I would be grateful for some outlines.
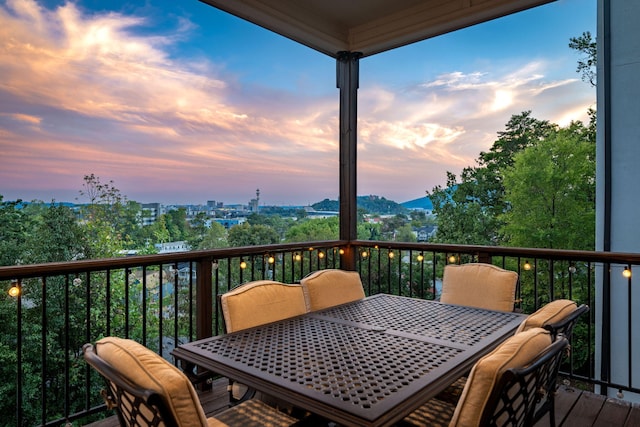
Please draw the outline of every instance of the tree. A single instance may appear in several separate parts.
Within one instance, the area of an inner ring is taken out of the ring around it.
[[[84,258],[90,245],[82,228],[78,223],[75,213],[68,207],[53,203],[42,212],[41,216],[36,222],[34,229],[27,235],[26,242],[27,251],[25,256],[28,263],[41,263],[70,261]]]
[[[200,248],[202,242],[210,231],[208,224],[209,221],[206,212],[198,212],[194,218],[190,222],[190,233],[187,242],[191,248]],[[210,221],[212,226],[214,222],[219,225],[216,221]]]
[[[245,223],[234,226],[230,228],[227,239],[230,247],[251,246],[274,244],[279,242],[279,237],[277,232],[271,227],[263,225],[251,225],[245,222]]]
[[[210,227],[196,248],[201,250],[206,249],[211,249],[220,248],[228,246],[227,239],[227,231],[219,222],[212,221]]]
[[[281,241],[285,238],[285,234],[288,229],[292,224],[294,220],[290,218],[284,218],[279,214],[274,214],[266,215],[255,213],[251,213],[247,218],[247,222],[251,225],[261,225],[268,226],[272,228],[277,232]]]
[[[582,76],[582,80],[589,83],[594,87],[596,86],[597,72],[596,68],[597,62],[597,47],[596,42],[592,37],[590,32],[586,30],[581,36],[570,38],[569,47],[583,54],[582,59],[578,60],[577,71]]]
[[[176,241],[187,240],[191,232],[189,224],[186,218],[186,210],[183,206],[179,208],[171,210],[164,214],[166,227],[169,233],[169,241]]]
[[[507,124],[505,131],[498,132],[498,138],[488,152],[481,152],[477,161],[477,166],[464,168],[459,178],[454,174],[448,171],[446,187],[436,186],[428,195],[432,200],[438,228],[434,241],[447,243],[497,245],[501,239],[499,232],[501,225],[500,215],[504,212],[507,206],[504,196],[503,177],[504,170],[512,165],[514,155],[526,148],[535,144],[555,129],[556,125],[533,118],[530,110],[517,115],[513,115]]]
[[[285,242],[291,242],[322,241],[325,240],[337,240],[339,236],[339,221],[338,217],[330,217],[332,218],[314,219],[310,219],[301,221],[290,227],[285,236]]]
[[[14,202],[3,202],[3,196],[0,194],[0,265],[4,266],[15,265],[23,263],[24,255],[24,242],[28,234],[31,227],[31,218],[25,214],[24,210],[17,207],[21,202],[21,199]]]
[[[108,257],[116,255],[124,246],[123,242],[127,240],[124,230],[128,228],[125,223],[130,225],[131,216],[135,217],[138,213],[126,208],[127,200],[113,184],[112,180],[104,185],[96,175],[84,175],[83,189],[79,192],[81,196],[88,198],[88,204],[84,205],[81,211],[85,224],[85,229],[88,241],[92,243],[84,256],[91,259]],[[130,205],[129,209],[135,207]]]
[[[388,240],[393,241],[397,240],[397,232],[408,224],[408,219],[406,215],[402,214],[398,214],[392,217],[387,218],[382,221],[381,233],[382,233],[383,240]]]
[[[589,129],[578,123],[574,124],[549,136],[534,146],[527,148],[515,156],[514,165],[506,170],[504,174],[505,197],[509,202],[509,209],[502,215],[503,231],[507,243],[514,246],[565,249],[593,250],[595,235],[595,144],[588,139]]]
[[[413,231],[412,227],[408,224],[405,224],[397,229],[395,236],[395,241],[402,242],[416,242],[417,240],[416,236]]]

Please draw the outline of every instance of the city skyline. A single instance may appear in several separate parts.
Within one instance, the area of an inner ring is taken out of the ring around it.
[[[60,1],[6,0],[0,6],[0,67],[4,80],[0,87],[0,193],[6,199],[76,201],[85,175],[94,174],[104,183],[110,181],[129,199],[144,203],[185,204],[219,200],[229,204],[246,203],[261,188],[261,203],[268,205],[304,205],[338,197],[338,92],[335,86],[335,60],[194,0],[176,5],[172,2],[108,1],[87,0],[67,3]],[[568,47],[569,39],[589,30],[595,36],[595,0],[560,0],[554,3],[360,60],[358,144],[358,195],[375,194],[400,203],[422,197],[436,185],[444,185],[447,170],[457,174],[466,166],[472,166],[479,153],[488,149],[511,116],[532,109],[532,116],[565,126],[572,120],[587,121],[587,108],[595,108],[595,91],[575,73],[579,55]]]

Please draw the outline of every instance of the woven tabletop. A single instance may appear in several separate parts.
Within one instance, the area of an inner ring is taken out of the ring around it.
[[[180,346],[174,353],[179,357],[243,382],[265,392],[274,394],[345,425],[387,425],[400,418],[412,408],[443,388],[479,357],[491,349],[515,329],[523,317],[517,314],[495,312],[388,295],[377,295],[357,302],[302,316]]]

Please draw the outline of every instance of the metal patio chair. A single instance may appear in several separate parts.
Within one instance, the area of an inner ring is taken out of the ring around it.
[[[315,311],[334,306],[358,300],[364,298],[365,294],[362,282],[358,272],[338,269],[325,269],[310,273],[300,281],[308,311]]]
[[[229,333],[276,321],[306,313],[306,306],[301,285],[297,284],[289,284],[268,280],[259,280],[243,284],[219,296],[226,332]],[[230,402],[234,404],[252,398],[256,391],[231,379],[228,387]]]
[[[534,328],[511,337],[492,352],[478,361],[474,366],[460,398],[456,405],[437,399],[430,400],[403,420],[402,425],[419,427],[424,426],[442,426],[447,425],[451,427],[492,426],[529,427],[536,423],[535,413],[540,404],[548,400],[555,389],[555,382],[562,355],[568,344],[567,338],[559,334],[554,340],[550,332],[541,328]]]
[[[195,390],[188,378],[177,368],[152,351],[132,340],[111,337],[107,337],[98,341],[95,346],[89,343],[83,346],[84,359],[106,380],[106,388],[101,391],[108,409],[114,409],[122,427],[146,427],[151,426],[182,427],[247,426],[245,427],[289,426],[297,422],[295,418],[283,413],[261,401],[253,399],[227,409],[212,417],[206,417]]]
[[[480,263],[468,263],[459,265],[451,264],[445,266],[443,274],[442,290],[440,301],[445,303],[462,305],[501,311],[514,311],[516,289],[518,281],[518,273],[503,269],[492,264]]]

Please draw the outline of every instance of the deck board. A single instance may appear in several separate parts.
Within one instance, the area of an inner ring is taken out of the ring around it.
[[[581,392],[580,397],[572,408],[567,417],[562,424],[563,427],[574,427],[593,426],[605,402],[604,397],[590,393]]]
[[[614,399],[569,387],[561,386],[556,397],[556,426],[561,427],[609,427],[640,427],[640,405],[631,403],[618,399]],[[228,383],[226,379],[215,380],[210,391],[200,392],[201,402],[206,415],[210,416],[227,408],[228,398],[226,388]],[[88,427],[118,427],[118,419],[113,416],[106,419],[86,425]],[[548,416],[544,416],[535,426],[542,427],[549,425]]]
[[[640,407],[636,406],[632,406],[629,411],[624,427],[640,427]]]

